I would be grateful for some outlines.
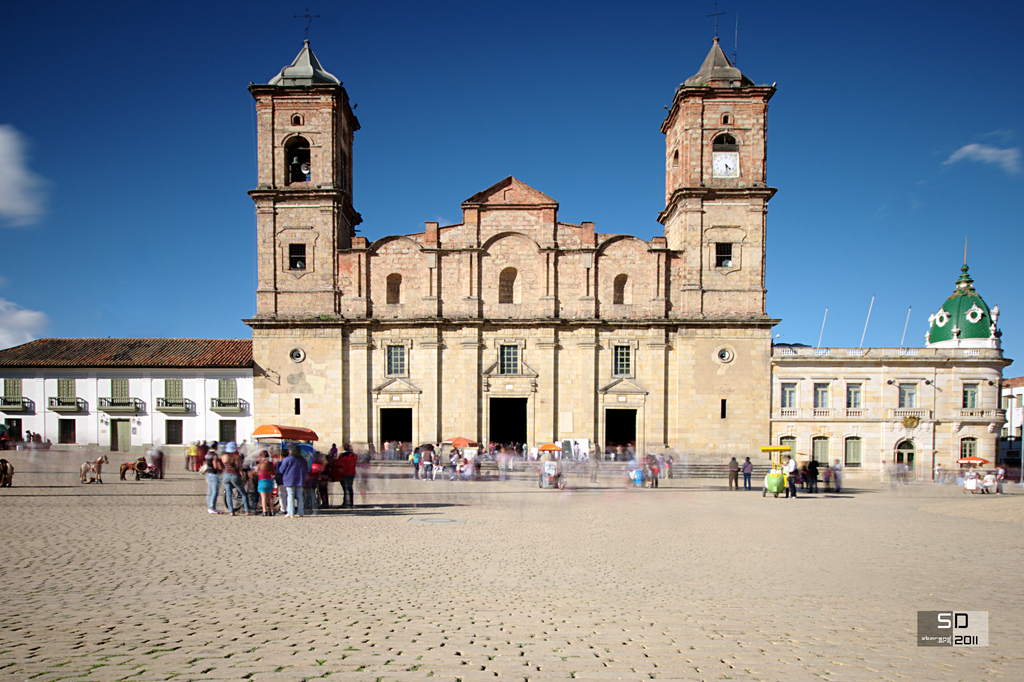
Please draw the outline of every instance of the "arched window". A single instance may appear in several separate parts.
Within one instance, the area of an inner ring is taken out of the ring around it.
[[[672,167],[674,168],[678,168],[679,166],[679,151],[675,149],[673,156]]]
[[[730,125],[731,123],[731,118],[730,114],[727,113],[722,115],[722,124],[725,125]]]
[[[401,304],[401,293],[402,275],[395,273],[388,275],[386,282],[386,304]]]
[[[625,274],[619,274],[614,278],[613,285],[613,305],[623,305],[627,303],[627,294],[628,276]]]
[[[914,463],[916,449],[913,441],[907,440],[899,442],[896,448],[895,457],[896,463],[903,463],[910,467],[912,467]]]
[[[735,138],[726,132],[715,137],[713,141],[713,151],[738,151],[738,144]]]
[[[291,117],[291,122],[293,126],[302,126],[302,119],[301,115],[297,114],[293,114],[292,119]]]
[[[961,458],[977,456],[977,439],[973,437],[963,437],[960,442],[960,456]]]
[[[498,293],[498,304],[510,304],[514,303],[515,293],[515,284],[517,276],[517,270],[511,267],[507,267],[501,271],[499,276]]]
[[[820,463],[829,463],[829,438],[820,436],[812,438],[812,458]]]
[[[311,180],[310,149],[309,142],[299,135],[290,139],[285,146],[285,162],[286,184],[297,182],[307,182]]]
[[[845,439],[845,467],[861,467],[862,463],[862,441],[860,437],[849,437]]]

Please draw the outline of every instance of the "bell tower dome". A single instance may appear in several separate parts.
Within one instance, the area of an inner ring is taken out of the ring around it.
[[[248,89],[256,101],[257,129],[257,187],[249,192],[256,205],[258,262],[257,317],[290,317],[337,313],[336,295],[338,280],[337,251],[350,248],[356,225],[362,222],[352,203],[352,153],[354,133],[360,127],[342,83],[320,65],[307,40],[294,60],[265,85],[251,84]]]
[[[704,317],[742,318],[765,317],[764,261],[767,203],[776,190],[766,185],[767,102],[775,92],[775,86],[757,85],[729,62],[716,37],[699,71],[678,87],[661,130],[666,136],[666,206],[659,216],[669,248],[682,254],[684,295],[700,293],[700,311]]]

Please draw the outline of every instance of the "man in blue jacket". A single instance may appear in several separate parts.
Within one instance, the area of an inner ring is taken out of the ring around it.
[[[297,501],[297,513],[298,517],[303,517],[304,487],[308,471],[308,466],[306,461],[302,456],[298,446],[292,446],[288,457],[281,460],[277,466],[277,472],[281,477],[281,485],[286,489],[287,499],[285,508],[286,516],[293,517],[297,514],[293,509],[293,502]]]

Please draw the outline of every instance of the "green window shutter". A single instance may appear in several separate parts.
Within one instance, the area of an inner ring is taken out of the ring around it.
[[[113,378],[111,381],[111,397],[116,398],[129,398],[129,380],[126,378]]]
[[[75,379],[71,378],[67,379],[58,379],[57,384],[57,392],[59,398],[72,398],[76,397],[76,390]]]
[[[237,388],[235,379],[220,379],[218,386],[218,397],[222,400],[233,400],[237,399]]]
[[[164,398],[170,398],[179,399],[183,397],[183,379],[165,379],[164,386]]]
[[[22,380],[19,378],[9,378],[4,380],[4,397],[13,398],[18,398],[22,397]]]

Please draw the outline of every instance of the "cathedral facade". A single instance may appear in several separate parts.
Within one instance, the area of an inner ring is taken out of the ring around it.
[[[775,87],[756,85],[728,62],[716,40],[698,72],[678,87],[661,130],[666,137],[664,236],[645,241],[629,235],[601,233],[593,223],[561,223],[556,200],[510,176],[464,200],[460,224],[426,223],[423,232],[368,241],[354,232],[360,220],[352,198],[353,136],[360,126],[341,83],[321,66],[308,45],[269,84],[249,86],[256,103],[258,132],[258,187],[250,192],[257,211],[258,281],[256,316],[246,321],[253,330],[255,414],[259,422],[299,423],[314,429],[327,441],[379,444],[387,439],[429,443],[460,436],[483,442],[552,442],[585,438],[600,447],[634,443],[638,451],[674,450],[695,455],[748,455],[771,436],[771,319],[765,311],[765,245],[767,204],[775,190],[767,186],[765,171],[767,106]]]

